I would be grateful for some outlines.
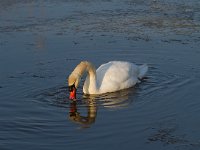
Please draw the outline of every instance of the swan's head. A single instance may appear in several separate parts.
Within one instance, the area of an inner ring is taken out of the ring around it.
[[[73,74],[73,73],[69,76],[68,80],[68,84],[70,95],[69,99],[70,98],[72,100],[76,99],[76,91],[79,84],[80,78],[80,76],[76,74]]]

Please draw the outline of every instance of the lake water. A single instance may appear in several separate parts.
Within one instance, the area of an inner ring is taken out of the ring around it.
[[[199,131],[200,123],[200,47],[200,0],[194,0],[159,0],[66,0],[57,1],[53,0],[42,1],[35,0],[0,0],[0,150],[22,149],[31,150],[39,149],[44,150],[61,150],[68,149],[72,150],[85,149],[97,150],[124,149],[149,150],[195,150],[200,149],[200,135]],[[77,101],[72,103],[68,98],[67,78],[76,65],[83,60],[91,61],[96,67],[111,60],[121,60],[141,64],[145,63],[149,65],[148,79],[133,88],[113,93],[96,96],[89,96],[83,95],[82,89],[84,77],[78,90]]]

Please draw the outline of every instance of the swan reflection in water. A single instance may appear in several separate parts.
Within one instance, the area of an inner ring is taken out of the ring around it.
[[[134,86],[133,88],[131,88],[123,90],[116,92],[103,94],[101,95],[83,95],[83,99],[81,100],[73,101],[70,104],[69,119],[74,122],[88,127],[89,126],[95,122],[97,115],[97,106],[99,107],[104,106],[102,107],[114,110],[112,109],[122,109],[128,107],[133,100],[133,95],[135,90]],[[88,113],[84,113],[83,110],[86,110],[87,112]],[[79,102],[81,101],[81,105]]]
[[[87,111],[87,115],[85,116],[81,115],[80,111],[79,113],[78,110],[77,105],[77,101],[72,101],[70,104],[69,119],[74,122],[79,123],[83,125],[89,125],[95,122],[96,117],[97,113],[97,108],[96,103],[90,102],[89,103],[86,107]]]

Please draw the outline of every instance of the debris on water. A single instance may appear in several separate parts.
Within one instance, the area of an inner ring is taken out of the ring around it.
[[[163,143],[164,146],[171,145],[177,146],[175,147],[178,149],[182,149],[183,147],[192,148],[200,148],[200,141],[195,141],[187,139],[186,135],[175,135],[175,128],[163,128],[159,129],[153,134],[148,138],[148,142],[146,143],[150,143],[149,144],[153,142],[159,142]]]
[[[171,144],[184,143],[189,142],[183,138],[185,137],[181,137],[173,135],[174,129],[170,128],[165,128],[167,129],[160,129],[155,133],[151,135],[148,139],[150,142],[154,142],[159,141],[164,143],[165,144]]]

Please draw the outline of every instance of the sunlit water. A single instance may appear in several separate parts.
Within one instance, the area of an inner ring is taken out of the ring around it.
[[[200,83],[200,2],[196,0],[173,1],[169,0],[165,1],[113,0],[89,1],[74,0],[46,1],[16,0],[0,0],[0,136],[0,149],[6,150],[15,149],[108,149],[176,149],[181,150],[200,149],[200,136],[199,131],[200,121],[199,117],[200,109],[199,93]],[[77,101],[73,102],[68,99],[67,77],[73,69],[81,60],[91,61],[96,67],[111,60],[121,60],[141,64],[146,63],[150,66],[147,78],[141,83],[132,88],[113,93],[94,96],[82,94],[83,78],[77,94]]]

